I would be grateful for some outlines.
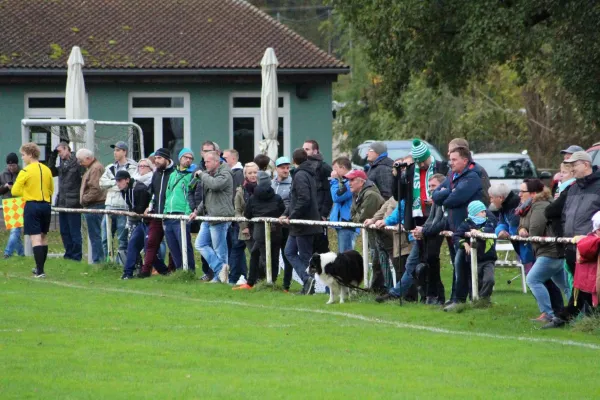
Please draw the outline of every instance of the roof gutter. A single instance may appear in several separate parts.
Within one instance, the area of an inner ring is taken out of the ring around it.
[[[206,76],[231,75],[261,75],[261,69],[175,69],[87,69],[83,68],[83,74],[89,76],[123,76],[134,75],[138,76],[142,75],[153,76],[193,76],[202,75]],[[67,69],[49,69],[39,68],[35,69],[15,68],[0,68],[0,76],[67,76]],[[283,75],[294,75],[298,74],[313,75],[321,75],[328,74],[337,75],[350,73],[350,67],[342,67],[340,68],[302,68],[278,69],[277,73]]]

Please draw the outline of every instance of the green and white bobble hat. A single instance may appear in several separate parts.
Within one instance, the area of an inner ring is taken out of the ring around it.
[[[423,143],[418,139],[414,139],[412,145],[411,152],[413,159],[417,162],[423,162],[427,160],[431,155],[430,151],[428,146]]]

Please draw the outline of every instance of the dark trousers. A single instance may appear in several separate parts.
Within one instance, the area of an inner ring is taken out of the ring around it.
[[[230,267],[229,282],[232,283],[236,283],[241,275],[247,276],[247,265],[245,251],[246,246],[244,241],[239,239],[239,224],[234,222],[230,226],[228,232],[228,246],[229,252],[228,259]],[[203,271],[204,269],[204,259],[203,261]]]
[[[446,237],[446,242],[448,246],[449,249],[450,259],[453,266],[452,282],[451,291],[451,297],[450,297],[453,301],[456,297],[456,268],[455,264],[456,254],[456,249],[453,241],[451,237]]]
[[[442,236],[434,236],[430,237],[426,237],[424,241],[425,251],[425,259],[427,266],[427,282],[426,297],[437,297],[439,301],[443,301],[445,298],[445,289],[440,275],[441,271],[440,254],[441,249],[444,239]]]
[[[166,267],[165,262],[159,258],[159,251],[160,245],[164,237],[164,231],[162,221],[157,219],[151,219],[147,226],[147,240],[145,250],[145,255],[142,270],[143,273],[150,273],[152,270],[152,266],[158,266],[157,271]],[[169,270],[173,270],[175,269],[171,255],[169,252]]]
[[[385,278],[383,274],[381,262],[381,255],[380,248],[378,245],[377,232],[371,231],[368,234],[369,245],[373,255],[372,262],[372,278],[370,288],[375,292],[387,292],[385,285]]]
[[[291,283],[293,275],[293,268],[286,255],[284,250],[289,236],[289,228],[282,227],[281,234],[281,253],[284,263],[284,268],[283,285],[284,289],[289,290]],[[277,263],[279,263],[279,258],[277,258]]]
[[[329,252],[328,230],[327,227],[322,227],[323,231],[323,233],[315,235],[314,239],[313,248],[315,253],[317,253],[321,254]]]
[[[81,223],[81,214],[77,213],[66,213],[60,212],[59,217],[60,233],[65,250],[64,258],[77,261],[81,261],[82,257],[82,246]]]
[[[144,224],[140,222],[134,227],[129,228],[133,230],[129,238],[127,250],[127,256],[124,268],[124,275],[132,278],[135,267],[137,261],[141,251],[144,249],[144,246],[147,228]]]
[[[254,286],[258,279],[266,275],[266,245],[264,241],[254,241],[253,246],[251,251],[250,266],[248,278],[248,283],[250,286]],[[271,270],[273,283],[275,282],[278,276],[279,266],[279,254],[281,247],[281,240],[282,236],[280,232],[274,230],[271,234]]]
[[[567,306],[561,313],[556,315],[567,321],[571,320],[576,317],[581,313],[585,313],[591,310],[593,305],[592,300],[592,294],[578,291],[577,296],[574,289],[572,293]],[[565,248],[565,257],[568,269],[574,276],[576,267],[576,245],[568,244]],[[576,299],[577,305],[574,304]]]
[[[183,269],[182,246],[180,220],[164,220],[164,229],[167,242],[176,269]],[[191,239],[190,228],[190,224],[186,224],[187,258],[189,271],[195,271],[194,251]]]
[[[491,297],[495,283],[494,273],[495,263],[494,261],[485,261],[487,262],[478,263],[478,276],[479,298],[487,298]]]
[[[313,253],[313,245],[314,240],[312,235],[300,236],[292,236],[290,235],[287,240],[284,252],[291,264],[303,283],[306,283],[310,276],[306,271]]]

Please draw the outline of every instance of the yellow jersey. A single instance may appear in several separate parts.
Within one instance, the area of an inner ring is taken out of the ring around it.
[[[54,190],[54,183],[51,170],[45,165],[38,162],[33,162],[21,170],[12,188],[11,192],[14,197],[21,197],[26,201],[42,201],[51,202],[52,197]]]

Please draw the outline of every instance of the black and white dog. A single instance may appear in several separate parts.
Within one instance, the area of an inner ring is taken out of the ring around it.
[[[360,253],[354,250],[350,250],[343,253],[337,253],[330,252],[321,254],[315,253],[311,258],[307,272],[314,274],[320,278],[320,280],[330,288],[330,296],[329,301],[325,304],[333,304],[339,294],[340,303],[344,303],[347,296],[349,298],[350,288],[356,289],[363,279],[363,259]]]

